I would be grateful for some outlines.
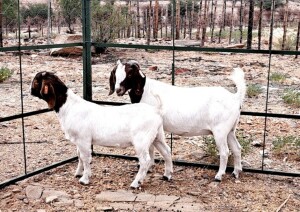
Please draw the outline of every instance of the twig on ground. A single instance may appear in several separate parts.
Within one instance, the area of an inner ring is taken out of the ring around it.
[[[282,208],[287,202],[289,199],[291,195],[290,193],[289,195],[285,201],[277,208],[276,212],[279,212]]]

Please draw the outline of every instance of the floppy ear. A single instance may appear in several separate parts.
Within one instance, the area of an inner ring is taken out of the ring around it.
[[[109,80],[110,88],[109,94],[107,95],[110,95],[114,93],[115,89],[116,78],[115,74],[116,70],[117,67],[115,67],[111,73]]]
[[[49,109],[53,109],[56,103],[56,97],[54,89],[51,83],[44,82],[46,81],[44,80],[43,79],[40,93],[43,98],[48,104]]]
[[[144,88],[146,80],[146,77],[143,73],[142,76],[138,77],[136,83],[135,87],[132,89],[134,90],[136,95],[141,96],[143,94],[144,90]]]
[[[140,70],[140,68],[139,64],[135,61],[134,62],[130,61],[133,62],[131,64],[131,68],[132,68],[136,70]]]

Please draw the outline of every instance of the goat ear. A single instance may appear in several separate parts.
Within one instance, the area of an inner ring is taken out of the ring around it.
[[[138,81],[136,85],[136,88],[134,90],[136,95],[140,96],[142,95],[144,91],[145,81],[146,81],[145,77],[143,77],[139,80]]]
[[[115,77],[116,68],[113,68],[115,69],[111,72],[109,80],[110,88],[109,94],[107,95],[109,95],[113,94],[115,90],[116,76]]]
[[[46,81],[44,79],[42,82],[42,85],[40,93],[43,98],[48,104],[49,109],[53,109],[56,103],[56,97],[54,89],[51,83],[44,82]]]
[[[139,73],[142,78],[145,78],[145,74],[140,70],[140,67],[138,63],[136,62],[131,64],[131,68]]]

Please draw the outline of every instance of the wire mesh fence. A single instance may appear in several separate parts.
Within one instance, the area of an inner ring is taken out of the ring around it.
[[[0,120],[0,143],[1,147],[0,164],[2,186],[31,175],[76,159],[76,149],[63,135],[55,113],[49,111],[44,103],[30,95],[29,90],[32,78],[39,71],[53,71],[76,93],[88,100],[103,104],[117,104],[130,103],[129,97],[108,96],[109,87],[108,78],[118,59],[125,60],[133,59],[137,60],[146,76],[171,84],[193,87],[198,86],[222,86],[234,92],[234,86],[227,78],[233,67],[242,66],[245,72],[248,86],[247,93],[238,130],[238,138],[243,148],[244,170],[298,176],[300,159],[299,144],[299,72],[300,62],[295,58],[299,53],[299,14],[300,4],[296,1],[217,1],[213,0],[187,1],[84,1],[46,0],[34,1],[2,0],[0,6],[2,12],[0,16],[1,31],[0,82],[1,103]],[[173,159],[191,165],[218,166],[218,157],[212,136],[183,137],[166,133],[168,143],[172,147]],[[121,156],[134,156],[134,150],[130,148],[125,150],[94,146],[94,153]]]

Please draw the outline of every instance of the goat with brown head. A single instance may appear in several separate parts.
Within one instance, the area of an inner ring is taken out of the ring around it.
[[[142,95],[144,91],[144,87],[146,82],[146,76],[141,72],[140,67],[137,62],[132,60],[127,62],[127,63],[122,64],[120,60],[118,60],[117,65],[113,70],[111,73],[109,81],[110,85],[110,90],[109,95],[113,94],[116,89],[117,96],[123,96],[129,89],[129,95],[132,103],[137,103],[141,101]]]
[[[116,107],[111,107],[101,106],[85,100],[66,87],[66,86],[58,77],[51,73],[47,72],[40,72],[34,77],[31,87],[31,94],[44,100],[48,103],[49,107],[57,112],[57,116],[67,139],[77,146],[78,160],[78,165],[74,176],[80,177],[79,182],[83,184],[89,184],[89,179],[91,175],[91,168],[90,163],[92,159],[92,145],[99,145],[107,147],[126,147],[133,146],[139,159],[140,167],[138,172],[134,180],[131,184],[131,187],[138,188],[146,176],[148,170],[154,162],[153,146],[162,154],[166,162],[164,178],[170,180],[173,169],[170,149],[165,141],[163,127],[163,122],[159,108],[155,108],[146,104],[133,104]]]
[[[45,72],[41,72],[37,73],[33,80],[31,84],[31,95],[35,96],[46,101],[48,104],[49,109],[53,109],[57,112],[58,112],[61,106],[66,102],[67,96],[67,91],[68,89],[64,83],[55,75],[53,73],[44,71]]]

